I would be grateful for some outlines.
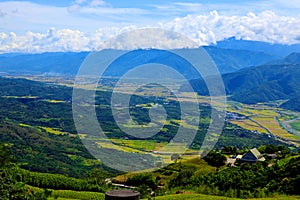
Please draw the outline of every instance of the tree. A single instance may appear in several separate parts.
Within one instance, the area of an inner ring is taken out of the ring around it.
[[[219,167],[218,168],[224,165],[225,165],[227,159],[226,156],[220,153],[213,150],[214,151],[210,151],[206,156],[205,158],[204,156],[204,160],[210,165],[215,167]]]
[[[5,144],[0,144],[0,159],[1,163],[0,168],[0,199],[5,200],[23,199],[27,199],[25,195],[25,193],[24,184],[20,183],[17,182],[13,175],[15,170],[16,166],[15,164],[11,163],[12,159],[9,152],[8,148],[9,146]]]
[[[182,170],[177,174],[177,176],[170,180],[168,184],[168,187],[171,188],[179,186],[185,186],[189,184],[190,184],[191,180],[190,179],[193,175],[195,171],[196,170],[191,168],[187,168]]]
[[[146,185],[152,189],[154,189],[156,188],[156,184],[154,179],[152,175],[149,173],[140,173],[128,178],[128,180],[126,182],[127,185],[134,186]]]
[[[5,144],[0,144],[0,168],[2,168],[6,165],[10,163],[12,160],[12,159],[8,150],[9,145]]]
[[[0,144],[0,159],[1,163],[0,168],[0,199],[3,200],[46,200],[50,196],[52,191],[50,190],[45,189],[44,191],[29,191],[25,188],[25,184],[21,182],[18,182],[18,181],[16,177],[18,176],[16,175],[20,173],[20,168],[14,163],[12,163],[12,160],[9,149],[10,146],[6,144]]]
[[[225,154],[229,154],[227,155],[233,154],[237,154],[237,147],[233,146],[226,146],[222,148],[222,153]]]

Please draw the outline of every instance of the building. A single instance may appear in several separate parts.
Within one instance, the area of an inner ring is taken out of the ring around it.
[[[261,153],[255,148],[252,149],[248,151],[250,152],[248,152],[242,156],[239,160],[241,161],[239,162],[245,162],[252,163],[260,161],[265,161],[265,159]]]

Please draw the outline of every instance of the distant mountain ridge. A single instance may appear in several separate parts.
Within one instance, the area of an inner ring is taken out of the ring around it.
[[[276,60],[269,63],[268,64],[294,64],[300,63],[300,52],[294,52],[290,54],[286,57],[282,59]]]
[[[80,53],[72,52],[48,52],[50,53],[34,54],[0,54],[0,72],[5,73],[16,73],[39,74],[48,74],[75,75],[77,72],[81,64],[90,52],[78,52]],[[233,72],[246,67],[254,66],[281,59],[282,57],[264,53],[262,52],[256,52],[244,50],[239,50],[225,49],[208,46],[209,47],[203,47],[214,61],[221,73]],[[143,55],[150,55],[155,53],[156,49],[150,49],[146,50],[137,50],[131,55],[137,57],[127,57],[128,60],[140,58],[139,63],[146,63],[150,61],[153,63],[165,60],[165,65],[176,65],[180,70],[185,71],[189,66],[179,61],[175,58],[171,61],[167,61],[164,53],[160,54],[153,58]],[[123,65],[125,69],[128,64],[127,60],[123,60]],[[179,51],[191,51],[194,49],[182,49]],[[190,72],[190,79],[195,78]],[[108,50],[113,53],[118,50]]]
[[[232,49],[241,50],[245,50],[263,52],[267,54],[275,55],[283,57],[285,57],[292,53],[296,52],[300,52],[300,44],[290,44],[292,45],[284,44],[273,44],[265,42],[257,41],[244,40],[240,39],[240,40],[235,39],[235,37],[232,37],[218,42],[214,46],[218,48]]]
[[[289,61],[294,58],[292,53],[300,53],[300,44],[287,45],[281,44],[272,44],[264,42],[243,40],[238,40],[234,38],[229,38],[222,41],[218,41],[216,45],[206,46],[203,47],[211,57],[213,59],[219,70],[222,74],[232,72],[248,67],[262,65],[268,63],[274,64],[277,62],[281,62],[286,56],[290,55]],[[36,54],[10,53],[0,54],[0,72],[6,73],[50,74],[62,74],[75,75],[77,72],[81,64],[90,52],[45,52],[47,53]],[[140,54],[151,53],[152,49],[146,50],[137,50]],[[164,54],[162,57],[158,56],[153,62],[163,59]],[[181,49],[188,52],[191,49]],[[119,50],[111,50],[113,54],[113,51],[118,51]],[[179,66],[183,68],[187,66]]]
[[[80,65],[85,59],[89,52],[82,52],[78,53],[72,52],[48,52],[50,53],[34,54],[0,54],[0,72],[13,73],[17,73],[40,74],[47,73],[60,74],[76,74],[77,71]]]

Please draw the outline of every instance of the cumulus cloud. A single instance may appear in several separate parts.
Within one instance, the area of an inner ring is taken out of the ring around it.
[[[47,33],[41,34],[43,33],[38,33],[28,32],[24,35],[18,36],[12,32],[7,34],[3,33],[0,34],[0,46],[1,44],[0,51],[3,52],[29,52],[31,53],[51,51],[85,51],[90,50],[90,47],[86,47],[90,39],[83,33],[79,31],[75,30],[65,29],[60,30],[50,29]]]
[[[207,15],[190,15],[181,18],[177,18],[165,23],[159,23],[156,27],[164,29],[174,31],[186,36],[194,41],[198,45],[208,45],[227,38],[234,36],[239,39],[262,41],[273,43],[279,43],[288,44],[299,43],[300,33],[300,18],[278,15],[271,11],[265,11],[258,14],[250,12],[246,15],[242,16],[226,15],[220,15],[216,10]],[[158,33],[148,33],[152,36],[152,40],[147,40],[148,35],[138,35],[138,32],[130,36],[123,34],[117,42],[113,43],[109,38],[142,27],[130,26],[123,27],[114,27],[102,28],[92,33],[69,29],[51,29],[44,33],[27,32],[26,34],[18,35],[14,33],[0,33],[0,52],[34,52],[57,51],[89,51],[101,48],[116,48],[120,49],[149,48],[153,47],[160,48],[176,48],[189,46],[167,31],[162,31]]]
[[[189,36],[200,44],[205,45],[234,36],[239,39],[262,41],[273,43],[279,43],[290,44],[299,42],[295,39],[300,36],[300,18],[280,16],[271,11],[265,11],[257,15],[257,14],[250,12],[244,16],[231,16],[219,15],[217,11],[213,11],[207,16],[202,15],[194,16],[190,15],[182,18],[177,18],[167,23],[161,25],[161,27],[182,33]]]
[[[100,44],[97,49],[104,49],[108,48],[117,49],[124,49],[128,50],[141,48],[145,49],[146,48],[156,48],[167,49],[190,48],[195,48],[200,46],[192,40],[181,34],[171,31],[158,28],[142,28],[140,29],[135,29],[127,31]]]

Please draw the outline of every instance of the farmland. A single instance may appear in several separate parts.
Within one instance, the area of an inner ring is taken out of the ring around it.
[[[228,104],[229,106],[227,110],[228,112],[240,114],[244,118],[237,118],[239,119],[233,118],[229,119],[230,122],[252,131],[256,131],[262,133],[271,134],[279,138],[279,139],[283,139],[288,141],[292,141],[293,144],[299,145],[300,138],[298,135],[291,133],[290,129],[283,125],[289,123],[287,119],[292,117],[299,116],[299,113],[294,112],[285,110],[271,106],[262,104],[250,105],[232,102]]]
[[[300,121],[298,121],[294,122],[290,123],[290,124],[294,130],[299,131],[300,131]]]

